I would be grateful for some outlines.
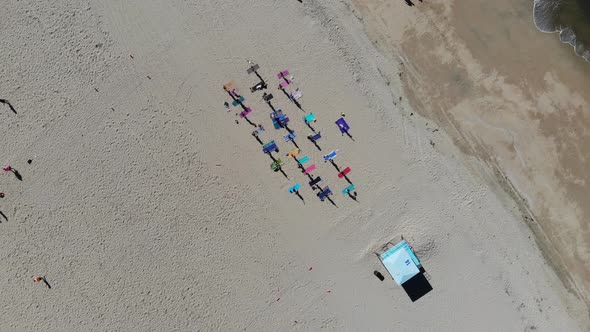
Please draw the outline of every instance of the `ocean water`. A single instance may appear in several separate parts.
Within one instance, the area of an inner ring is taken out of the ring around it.
[[[590,62],[590,0],[534,0],[534,20],[538,29],[545,32],[558,32],[560,40],[565,43],[570,44],[575,50],[577,54],[583,57]]]

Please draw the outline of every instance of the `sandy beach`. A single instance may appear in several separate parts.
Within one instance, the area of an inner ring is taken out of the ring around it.
[[[0,14],[0,96],[15,108],[0,103],[0,163],[19,171],[20,181],[11,170],[0,176],[0,210],[5,216],[0,225],[0,331],[215,331],[309,331],[323,329],[343,331],[430,331],[434,330],[583,331],[590,327],[585,299],[588,246],[583,197],[583,159],[568,160],[568,156],[582,156],[584,129],[586,98],[582,90],[589,70],[577,63],[569,47],[547,51],[544,59],[533,58],[530,48],[560,41],[535,30],[527,2],[500,14],[519,37],[497,40],[495,15],[462,13],[484,5],[478,0],[454,7],[451,1],[429,1],[410,8],[401,1],[274,1],[96,0],[45,2],[9,0]],[[386,273],[375,253],[384,243],[401,234],[412,245],[429,276],[433,290],[415,302]],[[292,159],[284,155],[295,146],[284,141],[285,129],[274,130],[262,92],[248,90],[258,79],[246,71],[249,59],[259,64],[274,106],[289,115],[299,148],[317,167],[317,172],[334,191],[333,204],[319,200]],[[240,107],[223,107],[231,99],[222,87],[232,80],[253,111],[247,119],[266,128],[259,139],[278,143],[286,177],[270,169],[271,161],[251,133],[255,128],[238,115]],[[337,165],[353,169],[348,176],[357,188],[358,202],[340,193],[348,185],[321,156],[338,148]],[[278,88],[277,73],[288,68],[302,94],[300,111]],[[321,151],[305,138],[313,132],[300,120],[308,111],[316,114]],[[344,113],[354,140],[341,134],[334,122]],[[527,48],[491,54],[484,48],[507,49],[525,39]],[[304,203],[287,189],[299,182]],[[490,19],[477,30],[469,22]],[[51,288],[32,279],[44,275]],[[471,45],[483,35],[488,46]],[[375,269],[386,276],[382,282],[373,275]]]

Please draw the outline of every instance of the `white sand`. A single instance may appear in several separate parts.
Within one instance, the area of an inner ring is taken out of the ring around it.
[[[22,183],[9,173],[0,178],[0,189],[8,195],[0,201],[0,208],[10,220],[0,223],[0,330],[99,330],[185,330],[232,330],[270,331],[331,329],[336,330],[578,330],[578,321],[567,312],[577,312],[560,282],[542,258],[526,225],[477,177],[473,177],[446,135],[411,112],[407,105],[392,104],[401,95],[395,67],[374,50],[355,15],[344,2],[328,1],[301,4],[297,1],[163,1],[159,0],[35,2],[10,0],[0,13],[0,77],[0,97],[10,100],[19,113],[15,115],[2,105],[0,116],[1,160],[21,171]],[[270,161],[250,134],[253,128],[222,107],[228,96],[220,87],[234,79],[254,111],[250,119],[267,127],[262,140],[276,139],[283,155],[291,148],[272,127],[261,94],[247,91],[257,78],[246,74],[246,58],[257,61],[275,96],[274,105],[286,111],[299,138],[296,143],[317,163],[320,174],[333,189],[337,208],[317,199],[292,161],[284,157],[290,181],[269,169]],[[372,252],[396,234],[404,234],[417,251],[435,289],[415,303],[388,277],[383,283],[372,275],[375,269],[385,272]],[[304,137],[310,133],[300,120],[302,114],[275,88],[277,71],[289,68],[303,92],[303,107],[317,114],[323,152],[340,149],[337,164],[351,167],[350,179],[358,186],[359,204],[339,193],[347,185]],[[333,122],[344,112],[356,142],[341,136]],[[295,182],[302,183],[305,205],[286,190]],[[35,275],[46,275],[53,289],[31,282]],[[393,80],[387,86],[378,69]]]

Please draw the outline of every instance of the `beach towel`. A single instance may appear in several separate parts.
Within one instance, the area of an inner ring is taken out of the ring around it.
[[[296,148],[292,150],[286,155],[289,157],[293,157],[299,154],[300,150],[297,148]]]
[[[340,118],[335,122],[338,126],[340,130],[343,134],[348,132],[350,128],[346,121],[345,122],[344,118]]]
[[[279,159],[272,163],[271,165],[271,169],[274,171],[278,171],[284,163],[280,158]]]
[[[322,201],[330,195],[332,195],[332,192],[330,188],[328,187],[325,188],[317,194],[321,201]]]
[[[262,151],[265,153],[270,153],[274,151],[278,150],[278,148],[275,142],[274,141],[270,141],[272,142],[269,142],[264,145],[263,146]]]
[[[312,187],[322,182],[322,178],[319,176],[309,182],[309,185]]]
[[[242,118],[247,116],[248,114],[252,112],[252,110],[249,106],[248,108],[240,113],[240,117]]]
[[[282,79],[286,78],[289,74],[289,71],[288,70],[284,70],[277,74],[277,78]]]
[[[233,87],[235,82],[231,81],[229,82],[223,86],[224,90],[229,92]]]
[[[250,74],[256,71],[260,68],[258,64],[254,64],[254,65],[247,69],[247,73]]]
[[[321,138],[321,134],[318,132],[317,134],[308,136],[308,137],[312,142],[316,142],[317,141]]]
[[[284,136],[285,141],[287,142],[291,141],[296,137],[296,133],[294,132],[289,133],[288,135]]]
[[[245,100],[243,96],[240,96],[238,99],[233,101],[232,104],[235,108],[237,106]]]
[[[331,160],[336,157],[337,153],[338,150],[335,150],[333,151],[328,154],[323,156],[324,160],[327,161]]]
[[[312,113],[306,114],[303,118],[304,123],[307,124],[312,123],[316,118],[314,114]]]
[[[350,167],[346,167],[343,171],[338,174],[338,177],[341,178],[345,177],[348,173],[350,173],[351,170]]]
[[[290,94],[291,99],[296,101],[297,100],[301,98],[302,97],[302,93],[298,90],[295,91]]]
[[[344,189],[342,191],[343,195],[345,195],[349,194],[349,192],[353,191],[355,189],[355,185],[353,184],[350,185]]]
[[[294,192],[299,190],[301,187],[302,186],[298,183],[295,184],[295,185],[289,188],[289,192],[291,193],[295,193]]]

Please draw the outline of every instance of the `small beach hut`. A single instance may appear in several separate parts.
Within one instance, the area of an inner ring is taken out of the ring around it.
[[[392,247],[388,249],[379,256],[382,263],[392,277],[400,286],[407,281],[420,272],[419,267],[421,266],[419,261],[406,241],[402,240]]]
[[[432,290],[432,287],[427,279],[427,275],[420,261],[407,241],[401,237],[401,240],[394,244],[391,240],[383,246],[380,251],[376,253],[385,268],[398,285],[404,289],[412,301],[415,301]]]

